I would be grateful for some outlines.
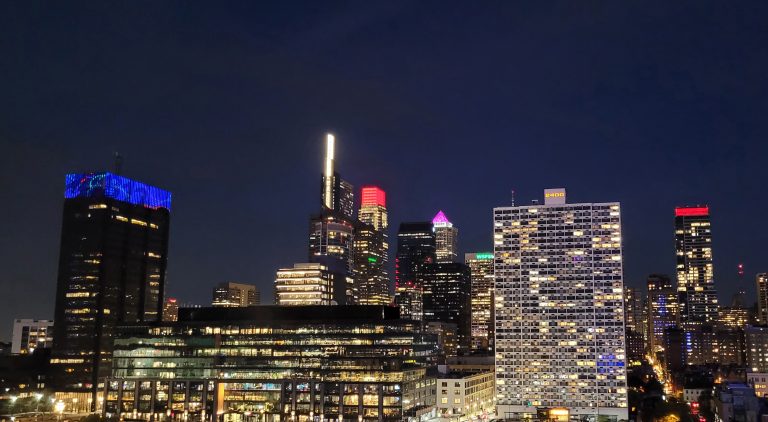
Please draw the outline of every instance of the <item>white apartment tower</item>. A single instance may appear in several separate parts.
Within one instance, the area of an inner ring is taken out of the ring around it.
[[[504,418],[536,417],[545,411],[552,419],[628,419],[626,380],[620,203],[596,203],[566,204],[565,189],[545,189],[545,204],[494,208],[495,329],[497,397],[497,414]]]

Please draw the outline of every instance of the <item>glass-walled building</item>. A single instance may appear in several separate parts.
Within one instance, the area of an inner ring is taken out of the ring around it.
[[[115,343],[113,375],[106,387],[104,412],[109,416],[147,420],[223,421],[342,420],[413,420],[433,416],[435,401],[435,379],[426,376],[426,363],[430,354],[415,322],[401,319],[397,308],[380,306],[259,306],[246,308],[204,308],[180,309],[179,322],[146,324],[122,327]]]

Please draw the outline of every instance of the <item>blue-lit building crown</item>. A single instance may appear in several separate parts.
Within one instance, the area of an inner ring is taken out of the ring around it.
[[[104,197],[150,208],[160,208],[171,209],[171,193],[165,190],[107,172],[97,172],[95,173],[72,173],[66,175],[65,184],[65,198],[92,197]]]

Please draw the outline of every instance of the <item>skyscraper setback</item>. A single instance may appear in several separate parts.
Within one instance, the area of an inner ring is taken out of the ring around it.
[[[498,416],[506,418],[535,417],[539,408],[554,409],[561,413],[548,415],[547,419],[586,416],[623,420],[628,418],[626,380],[620,207],[618,203],[594,203],[566,204],[565,189],[546,189],[544,205],[494,208],[494,266],[496,282],[496,349]]]
[[[167,191],[107,172],[68,174],[66,180],[55,314],[54,341],[56,345],[51,363],[60,369],[59,389],[91,391],[93,404],[98,384],[109,374],[112,357],[112,343],[114,330],[117,324],[158,321],[162,315],[166,271],[171,195]]]
[[[362,187],[361,194],[361,204],[358,213],[359,224],[356,231],[354,244],[355,256],[355,283],[357,287],[359,304],[368,305],[386,305],[391,303],[389,291],[389,279],[387,270],[388,256],[388,236],[386,232],[388,227],[386,203],[386,193],[381,189],[374,186]]]
[[[439,211],[432,220],[433,228],[435,234],[436,246],[436,259],[438,263],[445,263],[456,262],[457,254],[457,240],[458,230],[447,218],[443,211]]]

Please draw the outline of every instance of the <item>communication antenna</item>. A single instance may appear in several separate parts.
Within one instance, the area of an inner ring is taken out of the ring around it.
[[[511,191],[511,206],[514,207],[515,205],[515,191],[513,188]]]
[[[114,155],[114,170],[116,175],[120,175],[122,170],[123,158],[119,153],[120,152],[115,152]]]

